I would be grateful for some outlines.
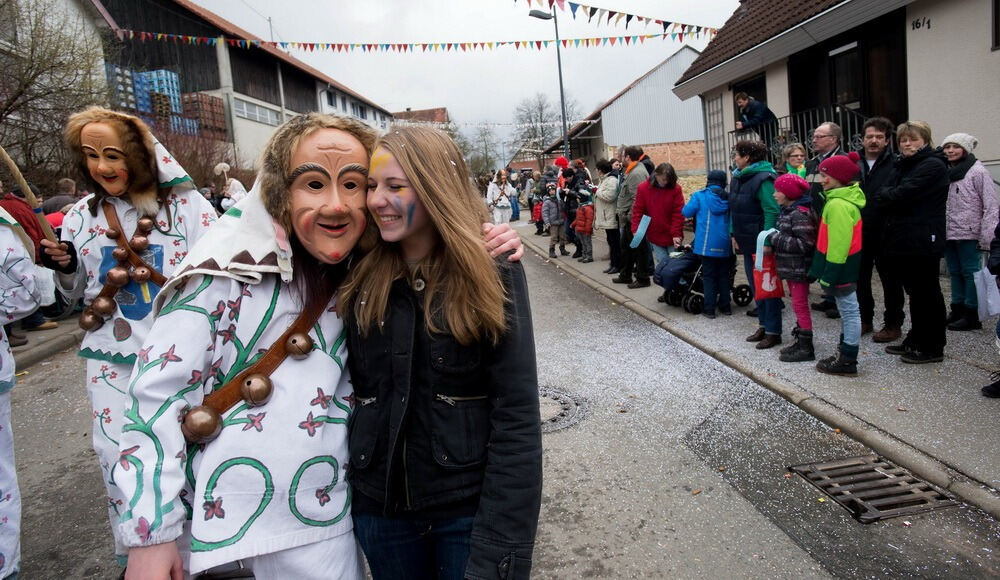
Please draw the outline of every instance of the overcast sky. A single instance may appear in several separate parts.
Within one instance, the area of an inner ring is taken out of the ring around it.
[[[485,52],[381,53],[290,52],[390,111],[446,106],[454,120],[467,135],[475,131],[474,122],[512,123],[515,106],[526,97],[542,91],[556,104],[559,94],[555,48],[551,43],[549,49],[531,50],[504,47]],[[539,9],[537,0],[530,5],[524,0],[288,0],[196,0],[194,1],[264,39],[270,39],[268,16],[272,19],[275,41],[348,43],[475,42],[554,39],[553,22],[528,17],[529,9]],[[575,48],[562,49],[564,82],[567,96],[577,101],[584,116],[679,49],[681,42],[653,38],[638,46]],[[739,4],[738,0],[584,0],[587,5],[670,21],[719,28]],[[570,15],[559,11],[560,38],[577,38],[662,33],[659,25],[620,24],[588,22],[579,10],[575,22]],[[689,42],[699,51],[707,42],[707,36]],[[497,127],[497,134],[504,139],[510,132],[510,127]]]

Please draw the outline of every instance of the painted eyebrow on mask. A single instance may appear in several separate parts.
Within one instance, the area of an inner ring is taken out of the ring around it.
[[[344,174],[352,171],[361,173],[363,176],[368,177],[368,168],[362,164],[356,163],[352,163],[342,167],[338,172],[338,178],[344,175]]]
[[[291,172],[286,180],[286,184],[290,185],[293,182],[300,176],[305,173],[312,171],[318,172],[322,174],[327,178],[331,178],[329,172],[321,165],[314,163],[304,163],[296,168]]]

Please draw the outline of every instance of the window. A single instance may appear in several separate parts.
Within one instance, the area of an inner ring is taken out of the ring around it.
[[[332,107],[332,108],[336,109],[337,105],[337,101],[336,94],[332,91],[326,91],[327,101],[328,106]]]
[[[996,50],[1000,49],[1000,0],[993,0],[992,3],[993,7],[992,12],[992,48]]]
[[[264,107],[236,98],[233,105],[234,114],[239,117],[274,126],[278,126],[281,122],[280,112]]]
[[[342,95],[341,98],[341,103],[343,112],[347,112],[348,110],[347,97]]]
[[[367,120],[367,107],[361,104],[356,101],[351,101],[351,112],[352,116],[362,120]]]

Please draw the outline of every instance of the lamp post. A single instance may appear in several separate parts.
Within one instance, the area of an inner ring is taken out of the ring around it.
[[[561,64],[561,58],[560,43],[558,29],[558,21],[554,4],[549,13],[541,10],[531,10],[528,16],[544,20],[553,20],[555,31],[557,59],[560,95],[561,117],[563,132],[563,154],[568,160],[570,157],[570,151],[568,139],[568,131],[566,113],[566,105],[563,86],[563,80]]]

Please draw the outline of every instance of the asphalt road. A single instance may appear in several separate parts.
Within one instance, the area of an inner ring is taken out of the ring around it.
[[[1000,576],[1000,523],[966,505],[864,526],[798,476],[788,476],[787,466],[865,454],[868,450],[771,393],[531,255],[524,259],[531,290],[540,383],[583,401],[584,416],[576,425],[544,435],[545,486],[533,576],[539,578],[655,578],[990,577]],[[70,350],[32,367],[13,392],[14,433],[24,508],[22,539],[22,579],[117,578],[98,467],[90,446],[90,412],[82,382],[83,364]]]

